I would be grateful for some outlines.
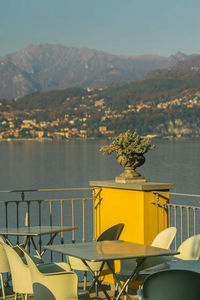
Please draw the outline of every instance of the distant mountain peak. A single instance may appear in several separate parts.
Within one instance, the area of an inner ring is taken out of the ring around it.
[[[188,56],[182,52],[180,51],[179,51],[173,56],[183,60],[187,58]]]
[[[46,43],[36,45],[32,44],[28,44],[21,50],[3,57],[0,60],[4,62],[4,66],[0,64],[0,98],[14,98],[23,96],[34,91],[45,91],[53,89],[62,89],[72,87],[102,87],[117,83],[134,81],[142,78],[148,73],[156,69],[161,69],[173,66],[178,62],[182,61],[188,57],[184,54],[179,52],[169,58],[150,54],[146,55],[128,56],[113,55],[105,52],[92,49],[67,47],[59,44],[50,44]],[[21,77],[20,85],[15,83],[17,81],[12,78],[19,78],[18,73],[24,73]]]

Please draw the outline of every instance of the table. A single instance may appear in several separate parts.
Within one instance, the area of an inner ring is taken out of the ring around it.
[[[95,262],[102,261],[100,271],[102,270],[105,263],[107,263],[111,272],[121,288],[121,289],[115,300],[118,300],[122,294],[122,293],[126,293],[125,290],[130,281],[137,273],[139,267],[143,261],[147,257],[162,256],[179,254],[178,252],[140,244],[118,240],[116,241],[97,241],[85,243],[69,244],[56,245],[46,246],[42,247],[46,250],[49,250],[55,252],[61,253],[65,255],[73,256],[82,260],[82,262],[86,265],[93,276],[95,281],[98,285],[103,291],[108,300],[110,298],[108,294],[102,285],[98,278],[99,276],[95,275],[87,263],[87,261]],[[132,259],[134,258],[140,258],[139,262],[135,269],[132,273],[127,281],[122,285],[119,281],[117,277],[110,261],[126,259]]]
[[[1,235],[6,239],[9,244],[13,246],[11,242],[8,238],[8,236],[25,236],[25,240],[24,242],[25,248],[30,240],[36,252],[39,257],[42,257],[46,250],[44,250],[40,252],[37,247],[35,242],[34,237],[39,237],[43,235],[52,235],[49,240],[47,244],[47,245],[51,245],[59,232],[70,231],[80,228],[76,226],[23,226],[25,227],[4,228],[0,228],[0,235]]]
[[[143,270],[139,272],[139,274],[152,275],[150,274],[164,270],[171,270],[175,269],[182,270],[187,270],[196,272],[200,273],[200,261],[198,260],[170,260],[168,261]]]

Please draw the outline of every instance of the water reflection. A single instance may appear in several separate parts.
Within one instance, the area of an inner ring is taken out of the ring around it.
[[[1,170],[0,175],[0,190],[6,190],[19,189],[23,188],[27,189],[50,188],[73,187],[89,187],[89,180],[112,180],[122,172],[122,168],[116,163],[115,156],[105,156],[99,150],[101,146],[108,143],[108,140],[98,139],[96,140],[75,140],[68,142],[48,142],[26,141],[0,143]],[[170,141],[163,140],[161,141],[155,141],[156,145],[156,149],[146,154],[146,163],[138,169],[140,173],[146,177],[148,181],[163,182],[174,183],[175,187],[173,191],[184,193],[200,194],[200,171],[199,164],[200,140]]]

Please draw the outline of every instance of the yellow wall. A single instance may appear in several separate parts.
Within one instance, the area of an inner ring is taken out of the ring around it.
[[[95,198],[95,238],[103,231],[109,227],[117,223],[124,223],[125,225],[124,229],[120,238],[124,240],[129,241],[135,242],[143,244],[151,244],[152,241],[157,234],[157,210],[156,205],[153,205],[152,202],[156,202],[155,194],[150,191],[143,191],[120,189],[101,187],[103,188],[95,188],[95,195],[98,195]],[[163,228],[163,217],[161,208],[159,208],[159,227],[161,231]],[[167,224],[167,215],[166,210],[164,214],[165,222],[165,228]],[[167,202],[164,199],[163,202]]]

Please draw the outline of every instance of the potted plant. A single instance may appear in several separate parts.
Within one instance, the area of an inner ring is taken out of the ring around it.
[[[142,176],[134,170],[144,164],[145,160],[144,154],[151,150],[156,146],[151,144],[151,139],[146,137],[144,138],[138,135],[135,130],[132,134],[129,129],[128,131],[115,137],[109,138],[112,140],[111,144],[101,147],[100,150],[104,154],[109,155],[114,153],[118,154],[116,158],[118,163],[124,168],[124,172],[114,179],[117,182],[123,182],[123,183],[136,181],[134,180],[146,181],[145,177]]]

